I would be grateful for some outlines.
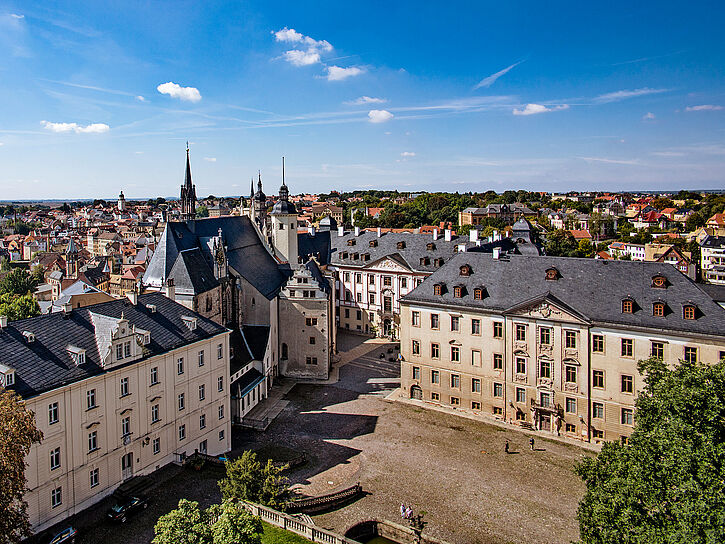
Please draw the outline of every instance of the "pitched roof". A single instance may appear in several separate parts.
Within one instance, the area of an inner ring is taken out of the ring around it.
[[[663,263],[622,261],[543,256],[537,257],[514,255],[494,260],[491,255],[471,252],[457,255],[401,300],[405,302],[424,302],[442,304],[452,307],[463,306],[498,312],[505,312],[525,302],[551,297],[584,316],[591,322],[690,333],[697,333],[724,337],[725,309],[719,306],[696,284],[669,264]],[[456,299],[451,289],[441,295],[433,295],[433,285],[440,282],[452,284],[460,283],[467,287],[468,295]],[[631,314],[621,313],[621,301],[626,297],[633,297],[639,310]],[[663,317],[653,317],[652,304],[660,299],[666,302],[669,312]],[[683,320],[683,305],[693,304],[697,307],[699,316],[694,320]],[[485,284],[487,296],[482,300],[474,300],[472,288]],[[667,278],[668,288],[654,288],[651,281],[656,274]],[[472,267],[471,276],[460,276],[459,270],[465,263]],[[558,272],[556,280],[547,280],[546,270],[554,267]]]
[[[182,293],[187,292],[196,294],[203,293],[217,287],[219,283],[212,270],[202,254],[199,248],[188,249],[181,251],[168,277],[173,279],[175,288],[178,292]]]
[[[125,298],[73,310],[69,315],[54,313],[9,323],[0,333],[0,361],[16,370],[16,384],[14,388],[20,395],[27,398],[63,385],[79,381],[105,372],[101,362],[101,350],[106,349],[106,345],[97,343],[97,337],[105,338],[105,333],[99,336],[96,326],[106,331],[123,316],[132,325],[151,333],[151,342],[147,346],[150,357],[225,332],[225,328],[193,312],[158,293],[139,295],[139,303],[134,305]],[[86,350],[86,363],[78,366],[72,361],[67,350],[70,344]],[[182,316],[197,316],[197,328],[192,331],[182,322]],[[23,331],[32,332],[35,336],[35,342],[27,343],[23,335]],[[151,313],[146,304],[156,305],[156,311]]]
[[[329,264],[330,251],[331,247],[331,232],[328,230],[317,230],[314,236],[308,233],[298,233],[298,254],[305,261],[314,256],[321,265]]]

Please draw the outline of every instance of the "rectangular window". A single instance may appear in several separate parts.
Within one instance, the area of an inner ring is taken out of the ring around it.
[[[129,377],[125,377],[120,379],[120,397],[124,397],[128,395],[129,395]]]
[[[593,370],[592,379],[592,387],[604,389],[605,385],[605,376],[604,371],[600,370]]]
[[[472,378],[471,388],[473,393],[481,393],[481,380],[478,378]]]
[[[451,346],[451,361],[456,363],[460,362],[460,348],[456,346]]]
[[[451,316],[451,331],[454,332],[458,332],[460,329],[460,318],[457,316]]]
[[[219,441],[223,441],[224,439],[225,434],[224,433],[224,429],[220,430],[218,434],[219,440]]]
[[[651,346],[651,356],[656,358],[663,359],[664,357],[664,343],[660,342],[652,341]]]
[[[160,420],[159,411],[159,404],[153,404],[151,408],[151,423],[155,423],[159,421]]]
[[[204,350],[202,350],[198,352],[198,366],[200,367],[204,366],[205,362],[205,354]]]
[[[633,419],[633,410],[628,408],[621,408],[621,425],[627,425],[631,426],[634,424]]]
[[[480,367],[481,365],[481,351],[479,350],[471,350],[471,362],[472,366]]]
[[[360,273],[355,273],[355,283],[359,283],[358,284],[362,283],[362,274]]]
[[[577,383],[577,367],[572,365],[565,365],[565,382],[570,383]]]
[[[59,422],[59,406],[57,401],[53,403],[49,404],[48,409],[49,424],[51,425]]]
[[[98,449],[98,438],[97,431],[93,431],[88,434],[88,451],[89,453],[94,451]]]
[[[526,325],[520,324],[516,324],[515,330],[516,332],[516,341],[526,341]]]
[[[621,375],[621,392],[626,393],[634,393],[633,382],[633,376],[629,375]]]
[[[412,379],[416,380],[420,380],[420,367],[415,366],[413,367],[412,368]]]
[[[431,400],[435,401],[439,401],[440,399],[440,394],[436,392],[431,392]]]
[[[526,374],[526,359],[521,357],[517,357],[516,360],[516,373],[519,374]]]
[[[697,348],[695,347],[685,347],[684,350],[684,357],[685,361],[689,363],[693,363],[697,362]]]
[[[540,405],[543,407],[551,407],[551,393],[547,392],[540,392]]]
[[[406,289],[407,287],[407,278],[401,278],[400,281],[400,286],[402,289]]]
[[[221,376],[219,376],[217,381],[218,387],[218,392],[222,392],[224,389],[224,378]]]
[[[420,355],[420,342],[417,340],[412,340],[412,355]]]
[[[450,404],[454,406],[456,406],[460,405],[460,398],[452,396],[450,398]]]
[[[306,356],[306,364],[309,365],[317,365],[318,362],[317,357]]]
[[[375,283],[375,277],[373,274],[369,274],[368,277],[368,281],[369,285],[374,285]]]
[[[604,353],[604,337],[601,335],[593,335],[592,340],[592,351],[598,353]]]
[[[593,438],[598,439],[603,439],[604,437],[604,431],[597,429],[592,429],[592,434]]]
[[[411,320],[412,326],[419,327],[420,325],[420,312],[418,311],[412,311],[411,316]]]
[[[460,388],[460,375],[456,374],[451,374],[451,388]]]
[[[551,345],[551,328],[541,328],[540,331],[540,344],[545,345]]]
[[[383,276],[383,286],[388,286],[388,287],[392,285],[392,281],[391,276]]]
[[[185,439],[186,438],[185,425],[183,424],[178,427],[178,433],[179,439],[180,441]]]
[[[153,454],[155,455],[159,453],[160,451],[160,438],[154,438],[153,441]]]
[[[471,404],[471,409],[476,410],[481,410],[481,403],[476,401],[472,401]]]
[[[503,384],[501,383],[495,382],[493,385],[493,396],[496,397],[503,397]]]
[[[316,338],[314,336],[310,336],[312,337],[309,337],[309,344],[311,345],[315,345],[316,341]]]
[[[493,325],[493,337],[498,339],[503,338],[503,323],[499,322],[494,322]]]
[[[184,372],[184,359],[185,358],[181,357],[177,359],[177,375],[182,375]]]
[[[124,357],[126,357],[127,358],[131,356],[131,345],[130,341],[128,341],[124,343]]]
[[[633,339],[629,339],[623,338],[621,341],[621,357],[633,357]]]
[[[95,389],[91,389],[87,391],[87,408],[88,410],[92,409],[96,407],[96,391]]]
[[[440,375],[439,371],[435,370],[431,370],[431,383],[434,384],[439,384],[440,382]]]
[[[369,293],[369,304],[374,305],[375,303],[375,294],[373,293]]]
[[[565,347],[569,349],[575,349],[577,346],[577,336],[575,331],[565,331]]]
[[[178,410],[182,412],[185,408],[185,397],[184,393],[182,393],[178,395]]]
[[[60,506],[62,503],[62,489],[63,488],[60,487],[53,489],[51,493],[51,507],[54,508]]]
[[[551,363],[548,361],[540,361],[539,365],[540,373],[540,377],[543,378],[551,378]]]
[[[430,319],[430,323],[431,329],[438,330],[439,328],[439,315],[437,314],[431,314]]]
[[[517,387],[516,390],[516,402],[521,404],[525,404],[526,402],[526,392],[524,388]]]
[[[199,394],[199,401],[204,401],[205,399],[205,384],[201,384],[198,388]]]
[[[471,334],[473,335],[477,335],[477,336],[481,334],[481,323],[480,319],[472,319],[471,322]]]
[[[116,345],[116,359],[118,360],[122,360],[123,358],[123,345],[119,343],[119,344]]]
[[[158,368],[159,367],[152,367],[150,370],[150,385],[155,385],[159,383]]]
[[[99,469],[97,468],[90,471],[89,476],[90,487],[92,488],[98,486],[99,484]]]
[[[219,360],[223,358],[223,344],[219,343],[217,347],[217,359]]]
[[[60,447],[50,450],[50,470],[54,470],[60,467],[61,464]]]
[[[224,418],[224,405],[220,405],[218,408],[218,419],[221,420]]]
[[[493,369],[496,370],[503,370],[503,355],[498,353],[494,353],[493,356]]]
[[[494,406],[492,409],[492,413],[499,416],[502,415],[503,411],[503,409],[502,408],[498,406]]]
[[[206,426],[206,421],[205,414],[202,414],[198,417],[200,417],[199,422],[200,420],[199,427],[200,429],[204,429]]]
[[[440,347],[438,343],[431,343],[431,358],[435,359],[439,359],[440,357]]]
[[[566,398],[565,406],[566,408],[566,412],[571,413],[576,413],[577,411],[577,402],[575,398]]]
[[[602,403],[594,402],[592,405],[592,417],[596,419],[604,419],[605,417],[605,411],[604,404]]]
[[[122,437],[125,437],[131,434],[130,429],[130,417],[125,417],[121,419]]]
[[[570,423],[566,423],[565,425],[565,429],[567,433],[575,433],[576,431],[576,425]]]

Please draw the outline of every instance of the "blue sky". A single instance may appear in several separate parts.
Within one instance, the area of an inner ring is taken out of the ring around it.
[[[247,194],[251,177],[261,170],[267,193],[276,193],[281,178],[281,156],[286,156],[287,178],[293,192],[378,188],[408,190],[598,190],[725,188],[725,3],[721,2],[402,2],[33,2],[0,2],[0,199],[114,197],[122,189],[129,198],[177,195],[183,175],[185,141],[190,141],[193,173],[198,196]]]

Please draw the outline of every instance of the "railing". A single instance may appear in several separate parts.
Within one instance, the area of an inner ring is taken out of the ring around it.
[[[240,501],[239,505],[253,515],[257,516],[266,522],[304,537],[314,542],[321,542],[327,544],[359,544],[354,541],[332,532],[314,526],[302,520],[293,517],[289,515],[258,504]]]
[[[288,511],[293,512],[300,512],[311,513],[320,511],[343,504],[359,496],[363,493],[362,488],[359,483],[337,492],[319,496],[295,500],[288,502],[287,507]]]

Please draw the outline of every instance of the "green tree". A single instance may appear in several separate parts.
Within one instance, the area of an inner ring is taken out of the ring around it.
[[[256,454],[250,451],[245,451],[238,459],[226,462],[226,477],[219,481],[219,486],[225,501],[229,500],[233,501],[244,500],[261,504],[282,510],[285,505],[288,492],[286,479],[281,474],[281,469],[274,466],[270,459],[265,466],[258,460]]]
[[[584,257],[589,258],[594,256],[594,247],[592,244],[591,240],[587,239],[583,239],[578,242],[578,247],[576,253],[577,257]]]
[[[260,519],[230,502],[225,502],[220,505],[214,505],[209,508],[208,512],[211,518],[216,520],[213,524],[211,530],[213,544],[260,544],[263,531],[263,526]]]
[[[40,315],[40,309],[38,303],[35,299],[32,294],[27,294],[19,296],[9,293],[2,293],[0,296],[0,315],[7,316],[9,321],[14,321]]]
[[[596,457],[583,459],[576,467],[576,471],[586,484],[586,491],[577,511],[582,542],[589,544],[725,543],[725,359],[713,364],[681,362],[672,369],[658,359],[652,358],[639,363],[638,368],[644,377],[645,387],[636,400],[636,425],[627,444],[607,442]]]
[[[579,248],[578,244],[572,234],[568,231],[559,229],[549,233],[546,240],[545,246],[545,254],[551,256],[566,256],[568,257],[575,256]]]
[[[20,268],[16,268],[0,280],[0,294],[23,295],[30,293],[32,294],[40,283],[40,278],[36,275],[32,275],[25,270]]]
[[[30,536],[30,525],[27,513],[27,503],[22,499],[27,485],[25,475],[25,458],[34,443],[39,443],[43,437],[41,432],[36,428],[34,414],[27,409],[22,401],[14,392],[0,388],[0,468],[0,539],[0,544],[14,544],[19,542],[25,537]]]
[[[160,517],[154,528],[155,537],[152,541],[153,544],[212,544],[212,533],[210,519],[207,512],[199,508],[198,502],[181,499],[178,504],[178,508]]]
[[[208,217],[209,215],[209,211],[207,207],[202,205],[196,208],[196,217],[201,218]]]

